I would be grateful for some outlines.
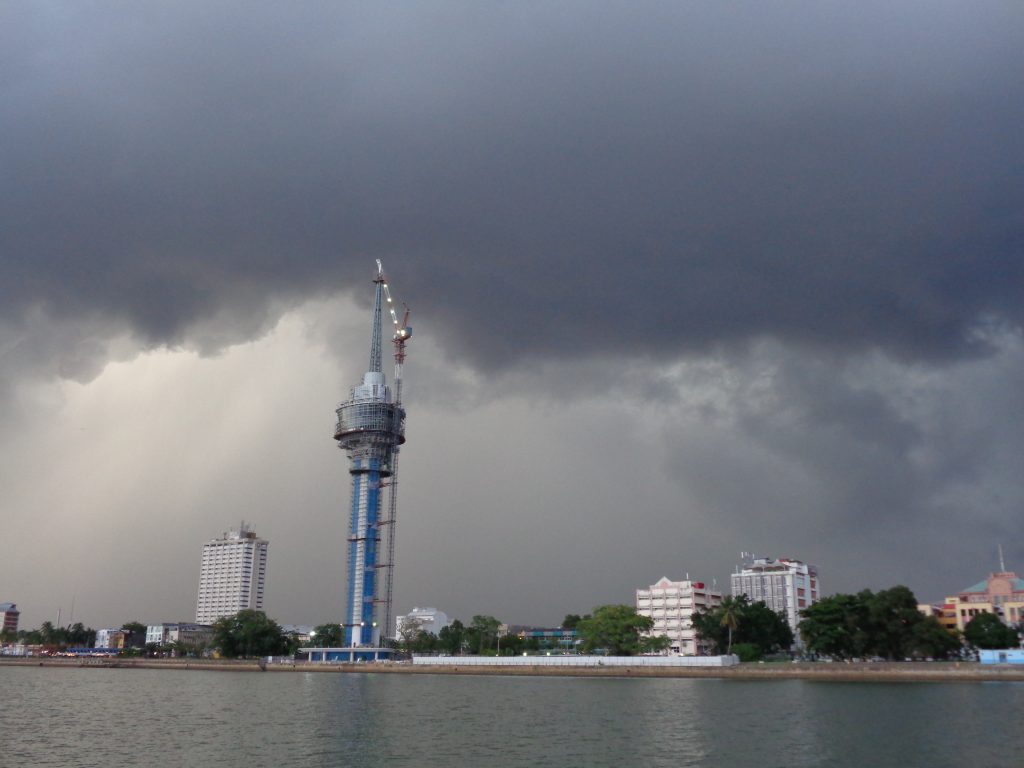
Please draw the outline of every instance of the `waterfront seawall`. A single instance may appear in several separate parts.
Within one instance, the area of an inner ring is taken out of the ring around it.
[[[792,679],[858,682],[967,682],[990,681],[1024,682],[1024,667],[977,664],[973,662],[867,663],[746,663],[731,667],[584,667],[417,665],[407,663],[349,664],[289,662],[266,664],[251,660],[48,658],[32,657],[24,658],[0,657],[0,666],[109,669],[148,669],[241,672],[291,672],[454,675],[659,678],[696,678],[750,680],[775,680]]]

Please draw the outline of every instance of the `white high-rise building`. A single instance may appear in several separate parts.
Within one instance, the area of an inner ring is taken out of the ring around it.
[[[667,636],[670,641],[669,652],[676,655],[702,655],[707,653],[707,646],[698,635],[692,624],[691,617],[695,611],[717,607],[722,601],[721,593],[707,588],[704,582],[687,580],[683,581],[671,581],[664,577],[648,588],[636,590],[636,606],[638,614],[652,618],[655,622],[650,636]]]
[[[224,533],[221,538],[210,541],[203,546],[200,580],[197,603],[196,620],[197,624],[211,624],[221,617],[232,616],[244,609],[262,609],[263,605],[268,545],[268,541],[258,538],[253,530],[243,522],[238,530]]]
[[[784,617],[792,630],[797,646],[801,645],[798,628],[801,619],[800,612],[820,599],[817,566],[806,564],[798,560],[783,558],[776,560],[743,553],[743,565],[731,577],[732,596],[746,595],[752,602],[763,601],[770,608]]]

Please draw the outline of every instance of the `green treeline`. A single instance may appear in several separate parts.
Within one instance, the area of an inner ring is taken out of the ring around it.
[[[915,595],[906,586],[896,586],[876,593],[866,589],[854,594],[838,594],[824,598],[803,611],[799,629],[808,651],[839,659],[880,657],[889,660],[902,660],[906,658],[925,658],[944,659],[960,653],[963,646],[958,636],[944,628],[935,617],[921,615]]]

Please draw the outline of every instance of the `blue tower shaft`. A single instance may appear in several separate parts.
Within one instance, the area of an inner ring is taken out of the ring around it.
[[[376,626],[375,615],[377,596],[377,569],[380,538],[379,527],[381,502],[379,461],[375,459],[366,460],[355,459],[352,468],[352,493],[348,564],[348,589],[346,619],[344,623],[344,641],[346,646],[376,645],[375,630]]]

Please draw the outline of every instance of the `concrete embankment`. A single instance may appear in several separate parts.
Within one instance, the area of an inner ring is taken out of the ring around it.
[[[856,682],[950,682],[1003,681],[1024,682],[1024,668],[1005,665],[982,665],[970,662],[866,663],[798,663],[742,664],[728,668],[628,667],[500,667],[412,665],[408,663],[348,664],[291,662],[266,664],[250,660],[138,659],[12,658],[0,656],[0,666],[15,666],[108,669],[112,668],[257,672],[299,672],[450,675],[653,678],[703,678],[745,680],[776,680],[793,679]]]

